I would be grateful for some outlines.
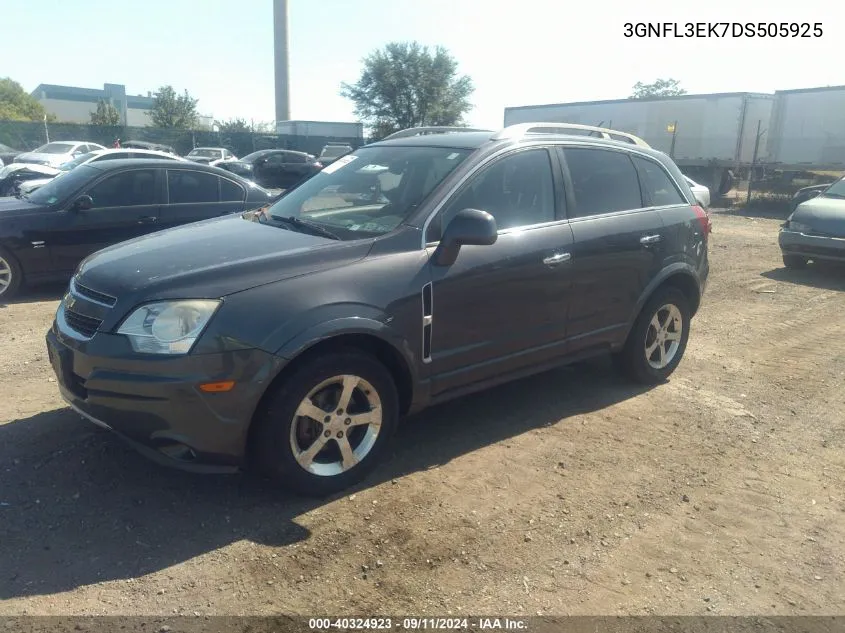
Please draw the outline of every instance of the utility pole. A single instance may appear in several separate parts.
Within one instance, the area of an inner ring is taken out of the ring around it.
[[[674,160],[674,156],[676,140],[677,128],[677,119],[669,126],[669,130],[672,134],[670,149],[669,153],[670,157]]]

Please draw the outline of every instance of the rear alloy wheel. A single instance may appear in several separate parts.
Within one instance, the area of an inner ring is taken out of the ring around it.
[[[281,385],[278,391],[270,396],[266,406],[257,417],[253,448],[258,467],[263,473],[282,486],[303,494],[321,496],[337,492],[360,481],[374,468],[396,425],[398,417],[398,398],[395,385],[390,374],[382,364],[366,355],[353,352],[319,357],[307,363]]]
[[[783,262],[786,267],[790,269],[801,269],[806,267],[808,263],[808,259],[799,255],[783,254],[782,256]]]
[[[17,292],[20,286],[22,277],[19,266],[14,258],[7,254],[4,250],[0,249],[0,302],[10,300]]]
[[[651,385],[663,382],[678,366],[685,350],[689,334],[690,312],[688,301],[684,294],[675,288],[667,287],[657,292],[644,306],[632,329],[620,358],[626,373],[638,382]]]

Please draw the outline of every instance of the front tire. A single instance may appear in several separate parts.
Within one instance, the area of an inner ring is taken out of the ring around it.
[[[623,369],[628,376],[640,384],[655,385],[665,381],[674,371],[680,363],[687,344],[691,319],[689,301],[681,291],[672,287],[666,287],[656,292],[647,302],[636,319],[625,346],[618,359]]]
[[[312,496],[326,496],[358,483],[376,466],[396,427],[399,415],[398,393],[393,378],[387,369],[375,359],[363,353],[349,352],[327,354],[308,361],[271,393],[256,416],[252,449],[258,470],[277,484],[300,494]]]
[[[797,255],[791,255],[783,254],[782,256],[783,262],[785,267],[791,269],[802,269],[806,267],[808,263],[808,259],[804,257]]]
[[[13,298],[17,293],[20,288],[22,281],[22,272],[15,258],[0,247],[0,303],[5,302]]]

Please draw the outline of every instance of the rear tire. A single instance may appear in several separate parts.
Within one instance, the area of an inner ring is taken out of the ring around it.
[[[377,464],[396,428],[399,415],[399,399],[394,381],[388,369],[371,356],[358,352],[329,353],[308,361],[274,389],[256,415],[252,446],[252,455],[258,470],[278,485],[303,495],[324,496],[340,491],[357,483],[369,474]]]
[[[21,286],[23,279],[22,271],[16,259],[4,249],[0,248],[0,303],[3,303],[13,298],[17,293]]]
[[[791,255],[783,254],[782,256],[783,262],[786,268],[793,269],[802,269],[806,267],[808,263],[808,259],[804,257],[797,255]]]
[[[637,382],[647,385],[658,384],[665,381],[676,369],[682,358],[687,344],[691,319],[689,301],[681,291],[672,287],[666,287],[657,291],[646,303],[637,318],[628,336],[624,349],[617,357],[617,361],[627,375]]]

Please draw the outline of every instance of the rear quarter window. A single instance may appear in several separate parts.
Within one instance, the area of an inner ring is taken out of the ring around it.
[[[687,202],[663,166],[654,161],[638,156],[631,156],[638,169],[643,186],[646,203],[652,206],[663,206],[687,204]]]

